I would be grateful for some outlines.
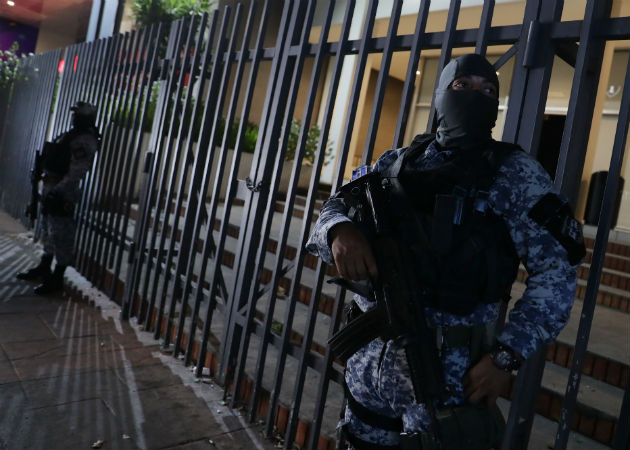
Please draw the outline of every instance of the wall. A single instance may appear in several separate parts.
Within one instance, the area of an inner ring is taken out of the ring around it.
[[[38,28],[0,18],[0,50],[9,50],[15,41],[19,44],[18,52],[20,54],[25,54],[34,52],[38,33]]]

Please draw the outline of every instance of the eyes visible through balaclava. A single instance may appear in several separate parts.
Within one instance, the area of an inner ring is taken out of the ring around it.
[[[493,99],[498,99],[498,90],[495,84],[482,76],[476,75],[464,75],[453,80],[449,87],[452,90],[460,91],[467,90],[476,90]]]
[[[443,69],[435,95],[435,104],[437,112],[438,127],[436,138],[439,144],[446,148],[457,148],[468,149],[482,146],[491,140],[491,131],[495,124],[498,112],[498,78],[494,69],[490,63],[480,55],[471,54],[462,56],[449,62]]]

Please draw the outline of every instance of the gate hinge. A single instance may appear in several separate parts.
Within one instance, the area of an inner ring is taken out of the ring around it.
[[[256,183],[248,177],[245,179],[247,189],[248,189],[252,192],[259,192],[264,188],[265,184],[263,181]]]

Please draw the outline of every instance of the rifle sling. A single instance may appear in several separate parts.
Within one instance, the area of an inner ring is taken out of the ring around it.
[[[354,398],[346,383],[344,382],[344,389],[348,404],[348,406],[353,414],[364,423],[378,429],[396,432],[401,432],[403,429],[403,420],[399,417],[392,417],[379,414],[365,407]]]

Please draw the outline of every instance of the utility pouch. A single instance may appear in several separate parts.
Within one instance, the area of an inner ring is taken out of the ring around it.
[[[500,447],[505,428],[505,421],[501,413],[496,405],[489,407],[483,404],[477,405],[468,405],[445,408],[436,411],[435,424],[439,442],[432,438],[432,433],[401,433],[400,450],[482,450]]]

